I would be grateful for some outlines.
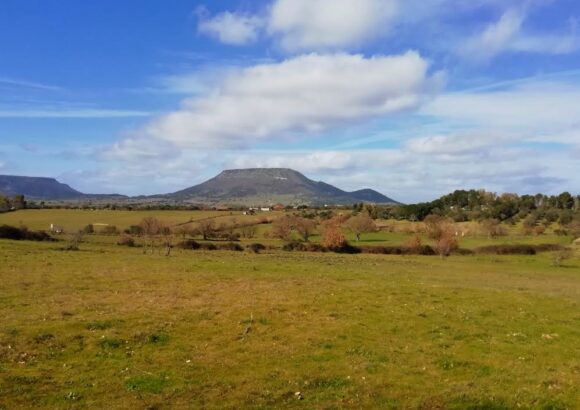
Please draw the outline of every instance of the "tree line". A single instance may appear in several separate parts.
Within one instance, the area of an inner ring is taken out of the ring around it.
[[[456,222],[477,221],[488,219],[495,219],[501,222],[516,222],[527,218],[550,223],[558,222],[564,225],[580,220],[580,195],[574,196],[568,192],[550,196],[542,194],[532,195],[520,195],[512,193],[497,194],[483,190],[457,190],[433,201],[414,204],[395,206],[378,206],[359,204],[354,205],[355,210],[365,209],[373,218],[418,221],[423,221],[429,215],[447,216]]]
[[[27,207],[27,203],[25,199],[24,195],[7,196],[0,195],[0,212],[5,212],[13,210],[23,209]]]

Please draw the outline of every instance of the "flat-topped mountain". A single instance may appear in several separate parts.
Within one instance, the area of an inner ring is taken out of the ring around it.
[[[23,195],[28,198],[39,199],[53,199],[55,200],[81,198],[84,194],[72,188],[68,185],[58,182],[55,178],[0,175],[0,194],[8,196],[19,195]]]
[[[104,201],[147,201],[181,203],[244,205],[252,206],[269,205],[280,203],[286,205],[346,205],[362,202],[382,204],[397,204],[397,202],[374,190],[366,189],[350,192],[345,191],[326,183],[313,181],[296,171],[282,168],[256,168],[252,169],[225,170],[215,177],[201,184],[171,194],[135,197],[131,198],[117,194],[111,195],[95,195],[82,193],[52,178],[0,175],[0,195],[12,196],[21,194],[28,198],[36,200],[62,200],[73,201],[78,200],[89,201],[93,200]]]
[[[203,183],[171,194],[162,196],[174,200],[193,202],[206,202],[255,205],[281,203],[286,205],[293,204],[309,204],[313,205],[330,204],[350,204],[358,202],[367,202],[387,204],[396,204],[397,202],[376,191],[368,189],[352,192],[348,192],[323,182],[317,182],[309,179],[299,172],[290,169],[280,168],[256,168],[252,169],[240,169],[224,171],[215,177]]]
[[[39,200],[67,201],[84,200],[109,200],[113,201],[126,199],[128,197],[117,194],[86,194],[72,188],[68,185],[60,182],[53,178],[43,177],[15,176],[9,175],[0,175],[0,195],[8,196],[23,195],[28,199]]]

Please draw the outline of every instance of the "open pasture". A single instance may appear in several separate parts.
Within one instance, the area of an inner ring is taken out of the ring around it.
[[[5,224],[15,226],[24,225],[33,230],[49,230],[51,224],[63,227],[67,234],[59,237],[65,239],[72,234],[90,224],[94,226],[96,234],[85,236],[83,240],[94,243],[111,244],[117,242],[118,236],[99,235],[104,226],[115,226],[120,232],[134,225],[138,225],[144,218],[151,217],[157,218],[166,225],[177,231],[180,226],[195,227],[198,222],[209,219],[213,220],[216,227],[220,225],[247,224],[257,224],[254,238],[240,238],[242,244],[259,242],[269,246],[282,247],[283,241],[270,236],[271,225],[263,225],[259,222],[265,219],[272,220],[282,217],[288,213],[282,211],[272,212],[259,212],[255,215],[245,215],[240,211],[147,211],[141,210],[131,211],[109,210],[57,209],[32,209],[0,214],[0,225]],[[492,238],[470,231],[471,227],[467,224],[460,224],[456,225],[458,233],[467,232],[465,236],[458,235],[457,239],[460,247],[468,249],[490,245],[517,244],[531,245],[550,244],[570,245],[573,238],[566,236],[557,236],[551,230],[539,236],[522,235],[521,225],[510,226],[504,225],[508,235]],[[359,246],[401,246],[414,236],[420,236],[424,244],[433,244],[421,229],[421,224],[404,221],[378,220],[376,224],[379,231],[362,234],[361,241],[357,242],[354,234],[346,229],[342,229],[348,241]],[[315,231],[309,241],[316,243],[322,241],[319,233]],[[294,239],[300,239],[296,234]],[[178,234],[176,240],[180,239]]]
[[[577,409],[580,386],[580,259],[576,256],[553,268],[550,253],[527,256],[462,256],[440,257],[291,253],[275,250],[262,253],[211,251],[174,251],[170,257],[142,253],[140,248],[124,248],[92,236],[75,251],[62,251],[62,242],[0,242],[0,409],[39,408],[141,408],[145,409],[194,408],[359,408],[476,409]],[[183,220],[193,213],[161,213],[157,216]],[[121,226],[139,221],[121,214],[115,222]],[[7,218],[36,214],[27,212],[1,215],[0,224]]]
[[[138,225],[143,218],[154,216],[159,218],[165,223],[171,226],[213,217],[220,220],[228,220],[232,217],[240,218],[244,215],[240,212],[206,211],[159,211],[137,210],[133,211],[115,210],[67,209],[30,209],[16,212],[0,214],[0,224],[5,224],[17,226],[21,223],[34,230],[49,230],[51,224],[61,226],[68,232],[79,230],[90,224],[96,225],[97,229],[101,225],[113,225],[122,230],[132,225]]]

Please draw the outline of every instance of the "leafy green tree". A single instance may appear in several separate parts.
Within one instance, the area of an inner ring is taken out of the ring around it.
[[[14,196],[11,202],[11,206],[15,208],[16,209],[25,209],[26,207],[26,203],[24,195],[18,195]]]
[[[563,209],[572,209],[574,206],[574,197],[568,192],[564,192],[557,196],[557,198],[558,208]]]
[[[0,196],[0,212],[4,212],[9,210],[10,208],[10,202],[8,198],[4,196]]]

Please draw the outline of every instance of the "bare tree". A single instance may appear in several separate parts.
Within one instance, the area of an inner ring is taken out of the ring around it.
[[[442,233],[443,228],[447,225],[447,221],[444,217],[437,215],[429,215],[423,220],[424,224],[426,233],[428,237],[432,239],[437,240],[442,236],[443,232]]]
[[[247,239],[251,239],[255,237],[257,232],[257,226],[255,225],[247,225],[241,228],[241,236]]]
[[[206,220],[199,221],[198,224],[197,229],[202,236],[204,240],[206,240],[214,234],[216,229],[215,226],[215,221],[212,219],[204,219]]]
[[[345,222],[344,217],[339,215],[331,218],[321,223],[322,243],[324,246],[330,249],[338,249],[343,247],[347,245],[348,243],[340,227]]]
[[[322,235],[322,242],[324,246],[330,249],[338,249],[343,247],[347,245],[347,241],[344,235],[339,227],[335,225],[329,225],[323,228]]]
[[[431,239],[435,240],[437,251],[442,258],[450,255],[451,251],[457,249],[458,245],[455,235],[455,231],[450,221],[446,218],[436,215],[429,215],[424,221],[427,234]]]
[[[160,232],[162,237],[163,243],[163,245],[165,249],[165,256],[170,256],[171,250],[173,247],[173,233],[171,229],[167,226],[162,226]]]
[[[377,230],[376,224],[370,216],[366,212],[358,215],[354,216],[347,220],[346,227],[355,234],[357,241],[360,241],[361,236],[363,233],[374,232]]]
[[[436,243],[436,248],[441,258],[445,257],[450,255],[452,251],[458,248],[458,244],[453,232],[450,230],[445,230],[442,234],[438,239]]]
[[[480,228],[483,234],[487,236],[490,239],[494,238],[494,237],[506,235],[506,229],[500,225],[500,221],[496,219],[487,219],[480,222]]]
[[[306,243],[309,239],[309,238],[314,232],[317,226],[316,222],[310,219],[299,217],[294,217],[292,223],[294,228],[303,239]]]
[[[184,240],[189,236],[193,236],[192,235],[194,231],[190,224],[186,224],[175,228],[175,234],[177,235],[181,235],[183,241]]]
[[[146,217],[140,222],[139,226],[141,227],[143,234],[147,238],[146,245],[143,250],[143,252],[146,253],[148,247],[152,254],[153,253],[157,243],[157,237],[162,233],[163,223],[158,219],[154,217]]]
[[[272,225],[271,236],[277,238],[284,240],[289,240],[292,232],[293,227],[293,223],[292,218],[288,217],[289,216],[284,216],[273,221]]]
[[[413,252],[417,252],[421,249],[422,245],[422,241],[420,236],[418,235],[412,235],[407,241],[405,246],[411,251]]]

